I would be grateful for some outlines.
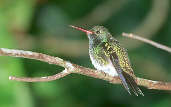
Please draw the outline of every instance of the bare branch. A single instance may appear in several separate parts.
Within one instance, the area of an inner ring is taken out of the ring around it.
[[[171,48],[167,46],[157,43],[151,40],[145,39],[145,38],[129,33],[131,34],[125,33],[121,34],[126,37],[128,37],[134,39],[139,40],[146,43],[151,45],[157,48],[159,48],[166,51],[171,53]]]
[[[11,76],[10,75],[9,80],[13,80],[25,82],[44,82],[51,81],[62,78],[63,77],[71,73],[71,72],[66,69],[65,70],[57,74],[51,76],[39,77],[33,78],[23,77],[19,77]]]
[[[73,64],[60,58],[51,56],[45,54],[28,51],[18,50],[10,49],[0,48],[0,55],[5,56],[20,57],[24,58],[33,59],[49,63],[49,64],[53,64],[61,66],[65,68],[65,70],[57,74],[50,76],[44,77],[30,78],[20,77],[10,76],[9,79],[12,80],[28,82],[40,82],[51,81],[62,78],[63,77],[70,74],[71,73],[76,73],[100,79],[105,80],[111,83],[116,84],[120,84],[121,82],[119,78],[120,77],[113,77],[103,72],[99,72],[99,71],[88,68],[83,67],[75,64]],[[146,87],[150,89],[167,90],[171,90],[171,83],[164,82],[158,81],[154,81],[141,78],[138,78],[137,76],[136,80],[138,85]]]
[[[169,14],[167,13],[169,13],[169,9],[170,5],[169,4],[170,0],[164,0],[161,4],[161,0],[152,0],[152,3],[149,11],[148,11],[143,19],[139,25],[137,25],[132,32],[134,33],[132,34],[139,34],[137,35],[143,34],[145,38],[150,38],[154,37],[157,32],[161,29],[166,22]],[[124,38],[118,38],[118,41],[122,42],[120,43],[125,43],[125,42],[127,43],[126,48],[130,50],[133,49],[137,48],[141,46],[142,46],[143,43],[138,41],[129,40]]]

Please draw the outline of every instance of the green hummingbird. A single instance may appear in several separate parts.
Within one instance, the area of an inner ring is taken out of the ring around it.
[[[131,94],[131,89],[134,93],[134,94],[138,96],[138,94],[144,96],[143,92],[140,89],[135,81],[135,76],[129,60],[128,55],[126,51],[123,47],[121,47],[120,43],[113,37],[112,36],[106,28],[102,26],[96,26],[94,27],[90,30],[86,30],[82,28],[71,25],[70,25],[71,27],[84,32],[86,33],[89,39],[89,55],[92,63],[97,70],[104,72],[112,76],[119,76],[119,77],[121,80],[122,84],[129,94]]]

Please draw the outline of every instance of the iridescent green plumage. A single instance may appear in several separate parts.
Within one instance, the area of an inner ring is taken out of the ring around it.
[[[130,89],[138,96],[138,94],[144,95],[143,94],[141,90],[140,90],[135,81],[135,76],[129,60],[128,55],[126,51],[115,38],[114,39],[110,33],[109,33],[107,29],[102,26],[95,26],[90,30],[88,31],[81,28],[75,27],[74,28],[78,29],[87,33],[89,40],[89,53],[91,61],[95,68],[99,70],[107,73],[112,76],[119,76],[121,80],[123,85],[127,91],[131,94]]]

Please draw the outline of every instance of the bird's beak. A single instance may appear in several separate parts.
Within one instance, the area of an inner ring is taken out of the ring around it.
[[[86,33],[87,34],[93,34],[93,32],[88,30],[86,30],[80,27],[72,26],[74,25],[68,25],[73,28],[81,31]]]

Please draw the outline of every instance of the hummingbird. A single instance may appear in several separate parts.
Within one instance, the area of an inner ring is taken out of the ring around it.
[[[111,34],[105,27],[101,26],[95,26],[91,29],[90,30],[86,30],[80,27],[75,27],[77,26],[70,25],[70,27],[71,27],[84,32],[87,34],[89,41],[89,55],[92,63],[96,69],[100,72],[104,72],[111,76],[118,76],[121,80],[121,82],[124,87],[128,92],[131,96],[131,92],[133,92],[136,96],[140,95],[144,96],[143,92],[141,91],[136,82],[136,77],[134,74],[126,49],[121,46],[120,44]]]

